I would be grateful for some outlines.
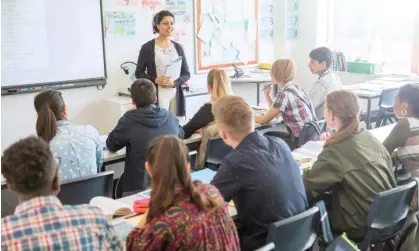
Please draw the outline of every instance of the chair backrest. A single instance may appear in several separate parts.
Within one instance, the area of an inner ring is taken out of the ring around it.
[[[408,183],[377,194],[374,199],[369,211],[367,219],[367,227],[374,229],[385,229],[391,227],[407,217],[409,210],[410,205],[417,185],[415,180]]]
[[[7,184],[2,184],[1,189],[1,217],[4,217],[13,214],[15,209],[18,204],[18,200],[16,196],[12,191],[8,189]]]
[[[381,94],[379,101],[379,106],[385,108],[392,107],[394,106],[395,98],[399,89],[400,88],[392,88],[390,89],[384,89]]]
[[[417,178],[408,183],[377,194],[374,199],[367,216],[367,226],[368,230],[364,239],[358,246],[362,249],[368,248],[369,245],[383,242],[396,235],[401,229],[406,221],[411,203],[418,183]]]
[[[310,141],[317,141],[317,140],[321,134],[325,131],[326,124],[325,120],[321,120],[317,121],[311,121],[307,123],[305,123],[302,129],[301,129],[297,147],[300,147],[306,143]]]
[[[66,181],[61,184],[61,191],[57,196],[64,205],[69,205],[88,204],[92,198],[98,196],[102,196],[112,198],[113,179],[114,173],[113,171],[108,171],[77,179],[71,180]]]
[[[267,243],[272,242],[275,244],[275,250],[288,251],[302,251],[311,248],[321,228],[326,241],[330,241],[331,237],[330,227],[324,203],[321,201],[311,208],[299,214],[277,222],[272,224],[268,232]],[[323,233],[322,222],[327,225],[325,231],[329,231],[329,233]],[[322,217],[321,211],[324,212]]]
[[[102,196],[112,198],[113,171],[108,171],[81,178],[79,179],[69,180],[62,183],[60,192],[57,196],[64,205],[69,205],[88,204],[93,197]],[[16,195],[8,189],[6,184],[2,184],[1,203],[1,217],[12,215],[18,203]]]
[[[205,163],[209,161],[209,160],[214,161],[218,163],[222,162],[222,161],[227,154],[233,151],[233,148],[226,144],[224,142],[221,137],[217,136],[208,140],[207,145],[207,147],[205,157]]]

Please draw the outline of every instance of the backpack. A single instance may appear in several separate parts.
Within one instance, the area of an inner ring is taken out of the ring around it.
[[[297,147],[300,147],[306,143],[310,141],[317,141],[319,137],[325,130],[325,120],[322,120],[318,121],[312,121],[305,123],[303,127],[300,132],[300,135],[298,139],[298,143]]]

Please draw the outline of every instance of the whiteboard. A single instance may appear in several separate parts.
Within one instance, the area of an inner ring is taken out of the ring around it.
[[[72,81],[105,79],[106,75],[102,26],[101,0],[1,0],[1,7],[2,14],[1,23],[2,27],[1,46],[1,88],[7,87],[44,84],[52,84]]]

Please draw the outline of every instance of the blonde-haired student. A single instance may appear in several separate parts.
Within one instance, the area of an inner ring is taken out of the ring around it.
[[[233,94],[231,87],[230,79],[224,70],[220,69],[213,69],[208,73],[207,80],[207,89],[211,96],[211,100],[203,105],[193,117],[183,128],[185,134],[185,138],[188,138],[198,130],[201,129],[201,134],[202,138],[196,163],[195,167],[199,169],[204,167],[204,158],[206,150],[208,139],[214,137],[218,135],[218,130],[214,121],[214,117],[212,113],[212,107],[215,102],[219,99],[226,96]]]
[[[289,59],[279,59],[273,63],[271,70],[271,75],[272,83],[277,85],[282,89],[275,97],[273,101],[270,95],[271,87],[265,88],[265,98],[269,106],[271,107],[266,114],[262,115],[256,116],[256,122],[260,124],[267,124],[276,117],[281,116],[291,135],[289,134],[280,135],[289,145],[292,149],[296,147],[297,140],[300,134],[300,132],[305,123],[315,120],[315,113],[309,97],[305,90],[301,87],[293,83],[293,81],[296,71],[295,63]]]
[[[303,179],[306,190],[313,195],[318,195],[326,202],[331,220],[332,228],[336,233],[346,232],[350,238],[359,238],[364,237],[368,211],[375,195],[380,192],[396,187],[396,182],[392,170],[392,160],[386,148],[367,130],[361,129],[359,120],[360,108],[358,96],[342,89],[329,94],[324,105],[324,115],[327,125],[337,131],[326,140],[323,150],[310,170],[304,171]],[[323,194],[327,191],[331,191],[331,198]]]
[[[199,129],[205,126],[214,121],[214,118],[212,112],[212,104],[220,98],[232,94],[230,79],[224,70],[220,69],[213,69],[208,73],[207,80],[207,89],[211,96],[211,100],[203,105],[187,124],[182,127],[185,133],[184,138],[189,138],[193,134]]]
[[[253,112],[250,106],[242,97],[234,96],[225,96],[213,105],[213,112],[222,140],[235,150],[225,157],[211,183],[217,187],[226,201],[233,200],[237,210],[237,224],[242,251],[254,250],[265,244],[270,225],[274,222],[293,216],[307,209],[307,200],[305,191],[297,162],[293,158],[289,147],[280,139],[262,135],[259,131],[255,131]]]

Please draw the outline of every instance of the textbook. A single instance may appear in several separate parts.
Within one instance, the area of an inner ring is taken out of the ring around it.
[[[107,218],[111,220],[121,217],[128,216],[134,214],[144,214],[148,209],[149,199],[142,199],[134,201],[134,205],[127,205],[121,202],[107,197],[97,196],[90,200],[90,205],[100,208]]]

